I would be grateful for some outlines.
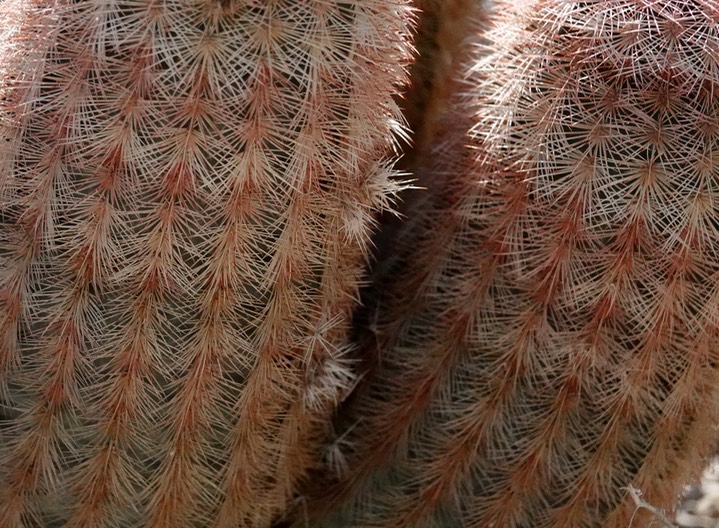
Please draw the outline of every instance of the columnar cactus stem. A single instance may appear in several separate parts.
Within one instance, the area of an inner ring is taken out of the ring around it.
[[[717,326],[719,321],[718,256],[719,173],[716,164],[719,141],[718,10],[712,1],[597,1],[535,0],[514,5],[500,1],[497,11],[507,14],[490,36],[491,55],[469,64],[468,82],[457,91],[454,112],[434,140],[437,149],[423,167],[434,196],[397,240],[406,256],[393,270],[404,278],[375,292],[375,320],[367,331],[368,353],[382,359],[345,411],[345,429],[338,432],[349,449],[347,470],[338,485],[355,491],[340,509],[317,518],[316,526],[454,526],[627,528],[635,511],[627,486],[643,490],[648,503],[670,510],[681,487],[714,445],[719,385]],[[632,526],[648,525],[650,518],[638,511]],[[373,456],[366,446],[393,450]],[[401,429],[388,438],[393,420]]]
[[[268,526],[282,510],[322,442],[332,410],[354,381],[347,358],[348,322],[365,262],[374,214],[386,206],[397,187],[387,161],[400,116],[392,100],[404,79],[411,16],[406,0],[339,2],[312,0],[71,2],[48,1],[1,5],[0,27],[14,27],[0,35],[0,139],[10,138],[0,149],[0,386],[4,418],[0,440],[0,526],[154,526]]]

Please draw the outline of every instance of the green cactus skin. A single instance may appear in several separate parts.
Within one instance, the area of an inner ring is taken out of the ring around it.
[[[715,2],[700,0],[605,0],[599,1],[537,0],[497,5],[503,16],[489,36],[490,56],[469,61],[465,84],[456,90],[456,105],[434,140],[435,148],[417,177],[434,185],[396,243],[403,259],[396,259],[386,275],[400,277],[374,289],[365,328],[366,356],[377,358],[364,383],[345,405],[336,435],[343,451],[345,470],[326,474],[322,484],[330,497],[307,494],[313,527],[625,528],[650,525],[652,513],[636,509],[626,487],[641,489],[648,504],[670,511],[684,482],[697,474],[715,442],[719,385],[717,327],[719,317],[719,11]]]
[[[400,115],[393,99],[403,83],[410,50],[411,11],[406,0],[229,0],[126,0],[94,2],[4,0],[0,6],[0,528],[63,527],[267,527],[283,509],[326,436],[329,415],[355,381],[347,356],[349,319],[365,263],[375,213],[388,205],[398,186],[389,167]]]

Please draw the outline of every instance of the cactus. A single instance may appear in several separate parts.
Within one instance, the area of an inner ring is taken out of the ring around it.
[[[671,509],[683,483],[697,473],[715,438],[719,384],[717,325],[719,321],[719,169],[719,8],[711,0],[532,0],[517,3],[495,2],[502,17],[489,35],[489,50],[474,49],[450,113],[433,138],[434,152],[417,166],[419,180],[431,183],[429,196],[394,240],[401,258],[379,266],[380,278],[371,290],[363,332],[364,353],[371,363],[362,385],[341,410],[334,447],[342,453],[344,466],[330,469],[306,495],[313,527],[373,527],[622,528],[651,525],[650,511],[636,509],[637,488],[655,508]]]
[[[401,120],[393,98],[404,81],[411,13],[406,0],[335,2],[320,0],[193,0],[86,2],[4,0],[0,7],[0,526],[6,528],[50,526],[91,527],[269,526],[282,510],[328,432],[328,416],[353,383],[348,327],[366,257],[374,213],[387,206],[398,185],[390,168],[393,137]]]

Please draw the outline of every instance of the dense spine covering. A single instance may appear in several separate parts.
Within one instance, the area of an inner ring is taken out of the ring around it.
[[[496,2],[504,16],[490,35],[490,56],[470,61],[466,83],[458,88],[453,112],[435,138],[435,152],[418,171],[429,171],[432,196],[397,240],[407,257],[393,264],[400,279],[375,291],[366,330],[368,355],[379,358],[365,383],[344,408],[344,428],[339,429],[346,467],[324,481],[351,492],[309,501],[317,527],[373,527],[622,528],[649,525],[651,512],[636,510],[626,487],[639,488],[653,506],[671,510],[682,485],[712,449],[717,421],[719,285],[719,10],[711,0],[533,0],[518,3]]]
[[[282,509],[325,436],[329,414],[354,381],[346,356],[348,322],[366,256],[373,214],[384,207],[397,187],[387,161],[399,117],[392,98],[404,78],[411,15],[405,0],[339,2],[320,0],[29,2],[10,0],[0,5],[0,414],[0,526],[10,528],[41,526],[93,527],[268,526]]]

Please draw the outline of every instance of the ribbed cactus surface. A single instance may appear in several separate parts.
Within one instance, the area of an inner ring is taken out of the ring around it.
[[[348,320],[365,261],[373,214],[385,206],[396,187],[387,163],[398,120],[394,99],[408,58],[409,9],[404,0],[339,2],[322,0],[126,0],[95,2],[5,0],[0,5],[0,527],[266,527],[279,514],[325,437],[329,414],[354,382],[346,356]]]
[[[698,0],[604,0],[598,1],[534,0],[527,2],[497,2],[502,18],[490,34],[489,57],[469,60],[465,83],[456,89],[454,108],[434,139],[435,153],[418,169],[431,194],[396,240],[404,257],[389,265],[392,280],[378,281],[365,325],[365,356],[375,359],[363,385],[343,409],[334,446],[343,453],[345,468],[325,476],[326,495],[308,499],[317,527],[623,528],[650,525],[651,514],[636,510],[626,488],[637,487],[656,508],[671,509],[682,486],[714,444],[719,386],[719,287],[719,10],[715,2]]]

